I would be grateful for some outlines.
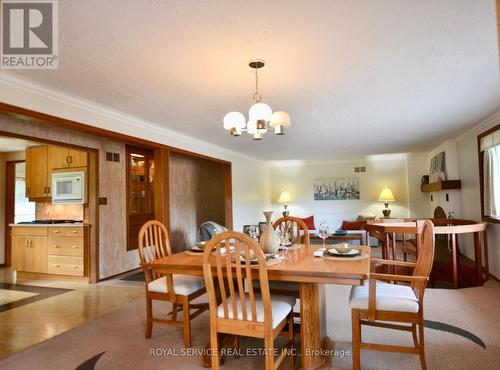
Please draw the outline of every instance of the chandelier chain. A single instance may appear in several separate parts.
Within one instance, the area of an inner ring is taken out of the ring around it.
[[[254,92],[253,97],[256,103],[260,102],[262,97],[261,96],[258,90],[258,70],[259,69],[255,68],[255,94]]]

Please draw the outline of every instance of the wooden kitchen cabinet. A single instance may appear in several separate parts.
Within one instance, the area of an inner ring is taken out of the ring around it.
[[[48,150],[49,154],[48,161],[49,159],[49,170],[67,168],[87,167],[87,152],[80,150],[67,147],[57,146],[50,145]]]
[[[47,238],[46,236],[25,235],[14,235],[12,238],[12,268],[17,271],[33,272],[40,273],[47,273],[48,269]]]
[[[29,199],[47,198],[51,196],[50,181],[51,183],[50,172],[48,168],[48,145],[29,147],[26,150],[26,193]]]
[[[51,145],[32,146],[26,149],[26,193],[30,200],[49,201],[52,195],[51,191],[52,171],[55,170],[77,168],[87,167],[88,163],[88,153],[85,151],[62,146]]]
[[[88,239],[85,232],[88,228],[81,226],[70,227],[34,226],[14,226],[12,229],[12,269],[17,271],[56,274],[62,275],[85,276],[87,270],[85,260],[87,253],[88,246],[86,243]]]

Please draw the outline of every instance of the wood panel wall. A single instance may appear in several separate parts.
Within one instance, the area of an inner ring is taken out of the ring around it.
[[[224,226],[226,222],[225,175],[226,169],[224,164],[175,152],[170,152],[169,169],[170,226],[170,236],[172,248],[176,253],[189,247],[196,241],[199,225],[206,221],[214,221]]]

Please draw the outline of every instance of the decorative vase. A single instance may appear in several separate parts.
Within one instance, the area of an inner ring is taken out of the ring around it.
[[[273,254],[278,253],[279,249],[279,234],[278,230],[274,230],[272,224],[271,219],[274,211],[266,211],[262,213],[264,213],[266,220],[266,224],[263,232],[260,237],[260,245],[264,253],[269,254]]]

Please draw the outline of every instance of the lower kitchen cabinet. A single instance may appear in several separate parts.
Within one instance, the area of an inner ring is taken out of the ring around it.
[[[42,273],[47,273],[48,269],[47,237],[42,235],[32,235],[45,231],[46,234],[46,228],[42,228],[43,230],[28,230],[25,235],[13,235],[12,240],[12,266],[14,270]]]
[[[44,227],[32,226],[28,227],[16,226],[12,226],[12,268],[17,271],[43,273],[78,276],[85,276],[86,272],[85,264],[86,246],[86,235],[84,226],[70,227]]]

